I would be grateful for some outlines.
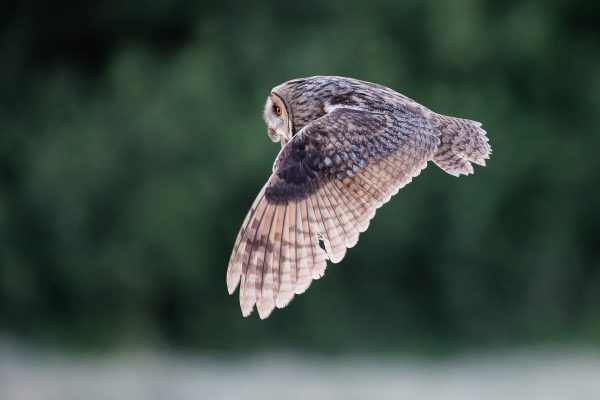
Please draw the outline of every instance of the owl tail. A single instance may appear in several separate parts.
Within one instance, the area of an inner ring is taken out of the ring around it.
[[[474,172],[471,163],[485,166],[485,160],[489,158],[492,151],[491,147],[486,136],[486,131],[481,128],[481,123],[474,121],[435,114],[434,119],[437,123],[437,129],[441,142],[433,159],[434,163],[448,173],[455,176],[472,174]]]

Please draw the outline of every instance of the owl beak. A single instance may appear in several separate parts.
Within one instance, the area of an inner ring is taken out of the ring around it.
[[[281,136],[277,134],[275,130],[271,128],[269,128],[268,131],[268,135],[270,139],[274,142],[278,142],[281,140]]]

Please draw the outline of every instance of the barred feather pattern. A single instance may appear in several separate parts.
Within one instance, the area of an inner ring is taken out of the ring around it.
[[[424,169],[430,160],[452,175],[473,173],[472,163],[484,165],[492,151],[480,122],[439,115],[399,93],[379,85],[342,77],[313,77],[291,81],[274,88],[264,113],[269,129],[269,136],[283,144],[273,166],[273,173],[256,198],[244,221],[236,239],[227,272],[227,287],[231,295],[239,285],[239,299],[243,316],[250,316],[255,306],[261,319],[267,318],[275,308],[283,308],[298,294],[305,292],[313,281],[324,275],[328,262],[338,263],[359,240],[360,234],[366,231],[377,210]],[[281,121],[270,108],[276,105],[279,115],[285,116],[288,131],[280,137]]]
[[[481,123],[475,121],[436,114],[433,115],[437,125],[436,129],[439,134],[441,142],[433,161],[441,168],[448,173],[455,176],[472,174],[474,172],[472,163],[484,166],[491,155],[492,150],[486,135],[486,131],[481,128]]]
[[[425,132],[419,140],[397,140],[394,145],[372,140],[376,145],[365,145],[370,151],[363,152],[360,159],[346,150],[358,142],[365,142],[379,135],[392,135],[399,118],[389,115],[373,115],[354,110],[338,109],[330,115],[343,138],[337,137],[333,141],[347,142],[343,147],[327,147],[332,135],[323,135],[322,125],[332,123],[326,119],[306,129],[283,149],[274,167],[274,173],[255,201],[242,226],[230,260],[227,279],[229,292],[233,293],[239,283],[241,308],[244,316],[249,315],[255,305],[261,318],[267,318],[274,308],[284,308],[295,295],[305,292],[312,282],[324,275],[328,260],[336,264],[343,259],[347,250],[357,244],[361,232],[366,230],[376,211],[423,169],[435,150],[438,139],[432,131]],[[305,154],[304,158],[298,157],[297,152]],[[353,125],[360,119],[361,125]]]

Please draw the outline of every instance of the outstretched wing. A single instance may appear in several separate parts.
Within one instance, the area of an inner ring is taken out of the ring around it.
[[[377,209],[386,202],[423,169],[434,154],[439,142],[428,113],[416,108],[389,114],[338,108],[304,127],[280,152],[275,162],[272,175],[257,197],[244,222],[236,240],[227,273],[227,284],[230,295],[240,284],[240,303],[244,317],[249,315],[256,303],[260,318],[266,318],[275,307],[281,308],[287,305],[295,294],[305,292],[312,280],[322,277],[328,259],[337,264],[344,256],[347,249],[357,244],[359,233],[366,230]],[[321,239],[324,249],[318,244]]]

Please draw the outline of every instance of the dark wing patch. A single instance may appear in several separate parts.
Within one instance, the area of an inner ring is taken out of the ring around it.
[[[227,279],[228,289],[231,294],[240,284],[240,301],[243,314],[248,316],[256,303],[261,318],[266,318],[275,307],[282,308],[297,294],[305,291],[313,279],[317,279],[324,274],[327,259],[337,263],[344,257],[346,250],[356,244],[360,233],[366,230],[376,211],[423,169],[435,153],[439,140],[428,114],[415,111],[406,111],[396,114],[386,114],[339,108],[307,125],[282,149],[274,165],[273,174],[255,201],[243,224],[235,244],[229,265]],[[325,251],[318,243],[323,240]]]

